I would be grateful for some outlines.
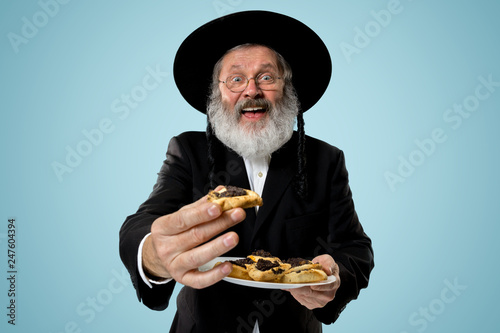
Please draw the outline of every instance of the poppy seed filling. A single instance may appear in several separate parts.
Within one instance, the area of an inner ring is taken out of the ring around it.
[[[272,253],[262,250],[257,250],[252,253],[252,255],[257,256],[269,258],[267,257],[272,257],[274,256],[270,254]]]
[[[232,261],[230,261],[231,263],[241,267],[245,268],[247,267],[244,265],[249,265],[254,263],[254,261],[249,258],[243,258],[245,259],[240,259]]]
[[[312,263],[308,260],[300,258],[292,258],[285,260],[285,263],[287,263],[291,265],[291,267],[296,267],[307,264],[308,264]]]
[[[247,192],[242,188],[237,187],[228,185],[228,186],[224,187],[226,188],[226,191],[220,192],[214,192],[214,194],[217,198],[230,197],[242,196],[247,195]]]
[[[277,262],[273,262],[268,260],[260,259],[259,259],[256,265],[256,268],[261,271],[265,271],[269,270],[273,268],[279,267],[281,265]]]

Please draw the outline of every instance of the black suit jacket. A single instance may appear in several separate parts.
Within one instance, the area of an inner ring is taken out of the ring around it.
[[[256,214],[254,209],[248,209],[246,220],[232,228],[240,236],[240,243],[227,256],[245,256],[257,249],[264,249],[281,258],[298,257],[311,258],[324,253],[331,254],[340,267],[341,285],[334,300],[321,309],[311,311],[300,305],[288,292],[239,286],[223,281],[200,291],[184,286],[177,299],[177,311],[172,327],[171,332],[250,332],[254,322],[258,319],[261,332],[270,332],[280,322],[280,330],[292,332],[321,332],[321,322],[328,324],[334,322],[347,303],[358,296],[360,289],[367,287],[369,275],[373,267],[373,253],[370,240],[363,230],[354,208],[342,151],[328,144],[311,137],[306,137],[307,173],[309,184],[309,195],[306,200],[300,199],[295,190],[293,181],[297,171],[297,133],[288,142],[272,156],[262,196],[264,204]],[[120,232],[120,253],[123,261],[129,271],[139,299],[151,309],[162,310],[168,306],[176,282],[150,288],[145,285],[138,274],[137,265],[137,249],[140,242],[150,230],[151,223],[158,217],[176,211],[181,207],[198,199],[208,192],[207,140],[204,132],[186,132],[172,139],[152,193],[135,214],[127,218]],[[218,152],[216,174],[217,183],[250,188],[243,159],[227,148]]]

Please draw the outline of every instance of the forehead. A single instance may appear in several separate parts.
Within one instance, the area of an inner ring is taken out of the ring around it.
[[[223,73],[229,73],[237,71],[268,70],[278,70],[277,58],[273,50],[263,46],[251,46],[232,51],[224,56],[221,69]]]

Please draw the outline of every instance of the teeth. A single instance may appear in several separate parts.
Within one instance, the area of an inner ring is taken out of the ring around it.
[[[248,112],[253,112],[263,110],[265,109],[261,107],[247,107],[249,108],[245,108],[241,111]]]

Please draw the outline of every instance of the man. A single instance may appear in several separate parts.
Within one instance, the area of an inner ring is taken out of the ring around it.
[[[120,254],[130,273],[139,298],[150,308],[159,310],[167,307],[176,282],[184,285],[177,299],[177,311],[171,332],[251,332],[254,328],[259,331],[321,332],[321,323],[329,324],[335,321],[347,303],[358,296],[360,289],[366,287],[373,264],[373,253],[370,240],[364,232],[355,212],[342,152],[336,148],[304,134],[303,113],[312,107],[327,89],[331,73],[331,60],[325,45],[313,31],[295,19],[271,12],[249,11],[234,14],[209,22],[191,34],[180,47],[174,63],[174,76],[180,92],[193,107],[208,115],[207,132],[188,132],[173,138],[153,192],[137,213],[128,217],[120,232]],[[311,286],[283,291],[242,286],[222,281],[231,271],[231,264],[226,263],[203,273],[197,269],[218,256],[244,257],[257,249],[263,249],[281,258],[302,257],[321,263],[326,274],[335,277],[335,282],[319,286]],[[262,195],[264,205],[258,209],[233,209],[222,213],[219,205],[208,202],[203,194],[220,183],[251,189]],[[298,131],[293,131],[296,118]]]

